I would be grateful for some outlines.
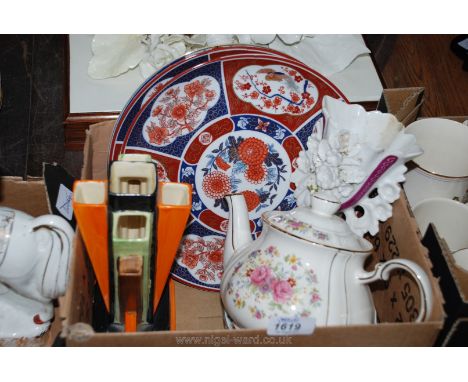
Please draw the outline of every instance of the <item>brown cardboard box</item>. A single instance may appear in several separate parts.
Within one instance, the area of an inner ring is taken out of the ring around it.
[[[34,178],[24,181],[19,177],[0,177],[0,206],[8,207],[20,210],[33,216],[49,214],[49,211],[44,182],[40,179]],[[51,326],[49,331],[40,337],[32,339],[10,340],[0,340],[0,346],[51,346],[60,331],[62,327],[63,310],[57,307],[55,311],[55,318]]]
[[[468,346],[468,271],[457,266],[444,238],[439,235],[435,226],[431,225],[426,232],[421,232],[423,237],[422,243],[428,248],[430,258],[434,265],[434,275],[438,278],[440,287],[444,298],[444,309],[446,313],[446,318],[442,329],[435,343],[436,346]],[[462,123],[468,120],[468,116],[450,116],[448,117],[442,117]]]
[[[374,284],[372,292],[380,323],[375,325],[336,327],[319,327],[309,336],[271,337],[261,330],[241,330],[231,331],[223,329],[222,309],[218,293],[206,292],[176,283],[176,331],[136,333],[97,333],[92,328],[92,292],[93,274],[87,262],[85,249],[81,237],[77,235],[73,270],[71,299],[63,333],[67,346],[239,346],[276,346],[280,345],[297,346],[432,346],[444,322],[443,300],[436,278],[431,280],[434,297],[434,304],[429,319],[422,323],[409,322],[419,304],[419,295],[415,282],[405,274],[393,274],[388,283]],[[371,268],[377,261],[398,257],[410,259],[418,263],[430,276],[432,265],[427,254],[427,250],[422,246],[415,220],[409,211],[404,192],[394,204],[394,216],[381,225],[380,233],[372,239],[376,248],[375,252],[369,259],[367,266]],[[113,124],[107,122],[92,126],[88,132],[82,178],[89,179],[98,179],[106,177],[107,160],[105,152]],[[378,109],[393,113],[407,124],[415,120],[422,101],[423,89],[419,88],[385,90]]]
[[[424,101],[424,88],[420,87],[412,87],[408,88],[384,89],[380,100],[377,107],[378,110],[385,113],[390,113],[394,114],[396,118],[406,126],[415,120]]]

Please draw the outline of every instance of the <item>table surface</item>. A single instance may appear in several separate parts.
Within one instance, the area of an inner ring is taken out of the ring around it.
[[[377,65],[388,88],[421,86],[425,88],[425,100],[421,110],[421,117],[462,116],[468,116],[468,72],[462,69],[463,60],[457,57],[451,50],[451,42],[457,35],[395,35],[385,36],[389,43],[385,42],[379,49],[373,49]]]
[[[93,35],[69,35],[70,51],[70,113],[120,112],[134,92],[144,80],[140,75],[138,69],[132,70],[118,77],[101,80],[96,80],[89,77],[87,73],[88,64],[92,56],[91,45]],[[369,55],[361,55],[353,63],[344,70],[329,77],[332,82],[342,91],[351,102],[370,102],[379,100],[383,88],[376,69]]]

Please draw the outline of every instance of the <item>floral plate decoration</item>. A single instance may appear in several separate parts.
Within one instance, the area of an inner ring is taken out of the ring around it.
[[[316,123],[322,118],[321,101],[325,95],[343,100],[344,96],[334,85],[314,71],[289,60],[266,55],[243,55],[227,56],[208,61],[175,75],[165,83],[162,89],[149,97],[135,115],[117,152],[148,153],[160,164],[171,181],[191,183],[193,187],[191,218],[184,235],[172,274],[179,281],[206,290],[219,290],[222,273],[222,255],[229,211],[223,197],[230,193],[244,193],[250,213],[252,236],[261,232],[261,213],[275,209],[288,210],[296,206],[290,179],[299,151],[303,150]],[[242,73],[255,71],[262,87],[270,87],[271,92],[264,91],[266,101],[261,109],[236,91],[236,86],[248,83]],[[287,102],[297,103],[291,93],[297,93],[305,106],[298,111],[287,107]],[[285,97],[278,96],[282,85]],[[272,69],[276,74],[272,77],[267,75]]]

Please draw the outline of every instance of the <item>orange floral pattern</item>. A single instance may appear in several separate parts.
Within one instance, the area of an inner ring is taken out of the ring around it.
[[[145,123],[143,130],[143,136],[148,143],[155,146],[164,146],[172,143],[179,137],[190,133],[198,127],[205,117],[208,110],[216,104],[219,98],[220,90],[219,84],[214,78],[207,76],[200,76],[188,83],[177,84],[164,91],[154,104],[151,111],[151,115]]]
[[[251,183],[256,184],[261,184],[264,180],[266,178],[267,172],[265,166],[262,164],[258,165],[256,165],[248,166],[247,171],[246,169],[245,175],[246,179]]]
[[[246,139],[239,145],[238,149],[239,157],[242,161],[248,165],[257,166],[262,164],[268,154],[268,147],[260,139],[252,137]]]
[[[214,199],[223,198],[227,194],[231,192],[230,180],[228,176],[224,172],[218,171],[214,171],[207,175],[203,180],[202,186],[204,191],[207,196]]]
[[[301,115],[310,111],[316,104],[318,97],[318,91],[315,85],[296,71],[286,66],[280,65],[273,65],[266,67],[251,65],[243,68],[236,73],[233,80],[233,89],[238,98],[253,105],[257,109],[270,114],[284,114]]]
[[[202,237],[195,235],[188,235],[183,238],[177,262],[184,266],[198,279],[203,282],[213,284],[219,284],[222,276],[223,262],[224,238],[218,237]]]
[[[247,208],[249,212],[253,210],[255,210],[260,203],[260,199],[259,195],[255,192],[248,190],[241,192],[244,196],[246,202]]]
[[[277,195],[278,184],[287,180],[283,175],[286,171],[286,166],[282,158],[272,144],[268,145],[258,137],[246,137],[244,133],[242,136],[230,136],[219,144],[214,142],[214,147],[206,157],[206,165],[201,170],[202,180],[201,184],[204,196],[214,201],[214,207],[218,207],[227,212],[227,205],[224,201],[224,196],[230,193],[245,192],[248,199],[249,211],[255,210],[255,213],[272,204]],[[258,120],[259,124],[268,126],[269,122]],[[254,190],[250,189],[254,185]]]

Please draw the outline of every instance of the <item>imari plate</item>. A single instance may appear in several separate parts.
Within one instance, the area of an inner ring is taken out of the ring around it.
[[[298,62],[293,58],[280,52],[266,48],[259,47],[248,45],[234,45],[230,46],[222,46],[209,48],[197,51],[180,58],[172,62],[161,69],[148,79],[137,89],[121,112],[114,128],[109,149],[109,160],[117,160],[124,138],[135,116],[147,100],[151,96],[161,90],[166,82],[176,75],[199,64],[215,59],[220,59],[224,57],[240,54],[261,55],[269,55],[289,59]]]
[[[322,118],[321,108],[322,98],[326,95],[346,101],[342,93],[324,77],[296,61],[265,55],[232,55],[199,64],[177,74],[165,82],[161,89],[147,97],[135,115],[118,151],[128,153],[150,153],[160,168],[160,175],[170,180],[191,183],[193,187],[193,202],[190,221],[185,232],[173,270],[173,277],[184,283],[207,290],[219,290],[222,273],[222,255],[228,214],[224,196],[229,193],[244,193],[250,214],[252,234],[256,236],[261,230],[261,213],[275,209],[288,210],[296,207],[290,178],[298,153],[303,150],[316,122]]]

